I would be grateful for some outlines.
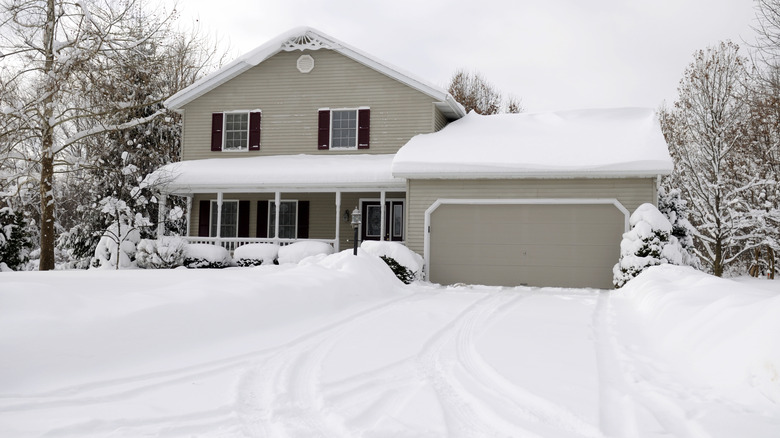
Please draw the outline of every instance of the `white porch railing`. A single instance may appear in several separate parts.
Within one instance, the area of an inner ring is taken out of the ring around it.
[[[229,250],[232,256],[233,251],[238,247],[246,244],[257,243],[268,243],[277,244],[281,246],[285,246],[300,241],[314,241],[323,242],[329,244],[335,248],[335,239],[313,239],[261,238],[227,238],[205,237],[196,237],[190,236],[183,238],[189,243],[194,243],[220,245]]]

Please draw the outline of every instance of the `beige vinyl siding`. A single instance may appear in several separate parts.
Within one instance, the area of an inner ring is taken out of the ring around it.
[[[444,128],[448,123],[447,119],[441,111],[434,107],[434,133]]]
[[[282,201],[289,200],[310,201],[309,221],[309,239],[333,239],[335,235],[336,207],[334,193],[281,193]],[[344,222],[344,214],[347,210],[350,215],[361,199],[379,199],[381,195],[377,192],[346,192],[341,195],[341,207],[338,215],[340,222],[340,246],[342,250],[353,246],[353,230],[350,224],[351,219]],[[223,200],[250,200],[249,237],[257,237],[257,201],[264,200],[270,201],[269,208],[273,205],[274,193],[224,193]],[[190,232],[192,236],[198,236],[200,200],[216,200],[218,195],[214,194],[198,194],[194,196],[192,204]],[[405,194],[387,192],[385,198],[403,199]]]
[[[448,198],[465,199],[512,199],[535,198],[616,198],[631,212],[644,202],[655,203],[655,178],[647,178],[581,179],[536,179],[514,180],[409,180],[408,186],[406,242],[408,247],[419,254],[423,254],[424,236],[424,212],[438,199]]]
[[[330,109],[369,107],[371,111],[370,150],[338,150],[338,153],[394,153],[414,135],[431,132],[434,122],[433,99],[421,92],[333,51],[324,49],[315,51],[281,52],[184,106],[184,138],[182,160],[288,154],[326,154],[335,152],[317,150],[318,108]],[[211,114],[218,111],[262,110],[260,152],[211,152]],[[315,67],[309,74],[300,73],[296,67],[297,58],[305,54],[313,56]]]

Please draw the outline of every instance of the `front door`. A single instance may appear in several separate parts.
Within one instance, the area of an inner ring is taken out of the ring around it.
[[[386,214],[385,221],[385,233],[384,240],[389,241],[404,241],[404,200],[387,200],[385,203]],[[381,234],[381,205],[379,201],[362,201],[362,240],[380,240]]]

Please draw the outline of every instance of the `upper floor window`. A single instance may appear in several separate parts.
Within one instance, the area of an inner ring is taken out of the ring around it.
[[[346,109],[331,109],[325,108],[319,110],[319,116],[318,125],[319,129],[318,140],[318,149],[322,150],[331,149],[368,149],[370,137],[370,108]]]
[[[212,114],[212,126],[211,151],[251,151],[260,149],[261,124],[261,112],[258,110],[248,112],[221,112]]]
[[[331,148],[356,148],[357,136],[357,110],[338,110],[332,111],[331,130]]]
[[[226,113],[224,117],[224,135],[223,150],[248,150],[249,126],[249,113]]]

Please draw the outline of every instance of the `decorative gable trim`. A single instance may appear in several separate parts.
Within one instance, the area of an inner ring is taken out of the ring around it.
[[[283,51],[308,50],[331,49],[338,49],[340,46],[323,38],[310,30],[302,34],[294,36],[281,43],[280,49]]]

